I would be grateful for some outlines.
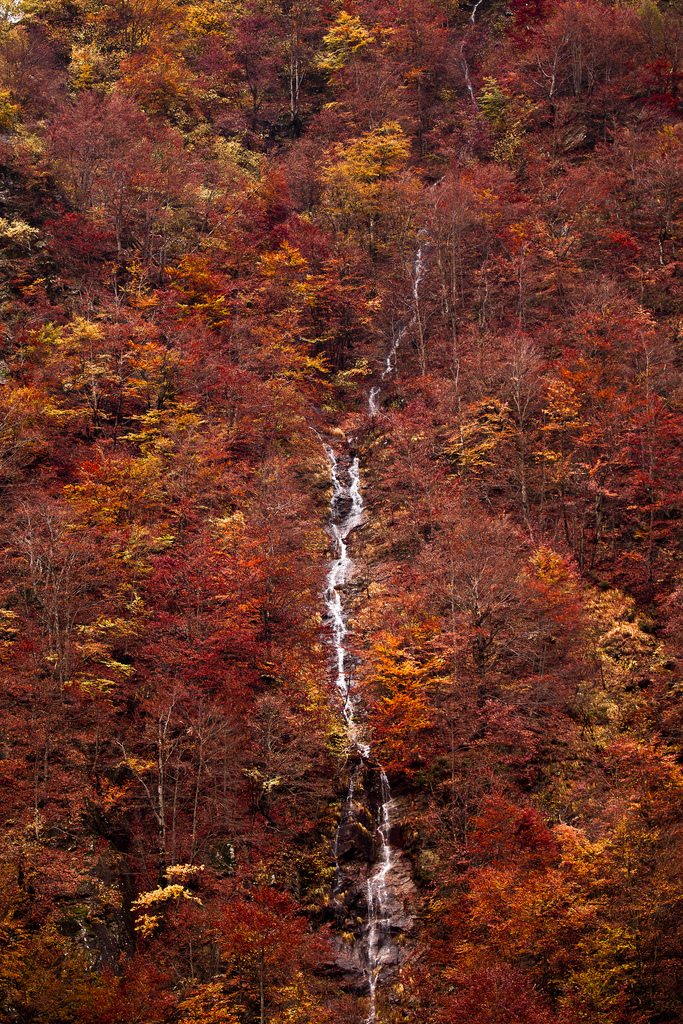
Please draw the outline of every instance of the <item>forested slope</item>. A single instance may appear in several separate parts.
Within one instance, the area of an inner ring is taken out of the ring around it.
[[[301,0],[183,3],[166,0],[30,0],[3,8],[0,30],[0,707],[0,1020],[13,1024],[213,1024],[362,1022],[368,1005],[335,956],[334,851],[355,761],[334,688],[322,595],[329,561],[330,470],[322,439],[359,457],[365,518],[348,540],[356,574],[344,592],[365,729],[397,802],[390,840],[413,872],[406,912],[414,919],[400,973],[379,978],[377,1020],[440,1024],[666,1024],[682,1017],[683,777],[681,494],[683,411],[683,11],[675,4],[479,0],[475,8],[427,0],[338,4]]]

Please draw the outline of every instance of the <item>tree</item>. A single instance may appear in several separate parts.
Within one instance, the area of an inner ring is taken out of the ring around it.
[[[442,666],[439,659],[426,657],[431,632],[428,626],[421,629],[415,628],[406,643],[402,638],[387,634],[375,642],[371,658],[372,670],[366,682],[372,701],[370,720],[373,731],[373,750],[387,772],[409,772],[424,761],[425,751],[424,735],[431,725],[431,700],[433,692],[439,685],[438,674]]]
[[[76,536],[73,521],[61,507],[48,500],[25,508],[15,525],[16,532],[10,553],[11,577],[4,579],[4,595],[16,606],[15,621],[21,624],[21,636],[15,631],[5,652],[14,667],[11,696],[14,705],[12,741],[25,747],[31,769],[27,787],[20,786],[16,795],[29,801],[32,826],[37,839],[42,828],[43,810],[49,803],[53,813],[58,814],[63,802],[71,798],[62,763],[55,764],[59,744],[57,737],[71,731],[67,708],[74,700],[68,692],[73,685],[83,662],[78,642],[78,626],[92,614],[93,598],[100,582],[99,566],[93,557],[95,548],[90,538]]]
[[[143,259],[155,262],[162,276],[168,259],[169,236],[176,209],[190,198],[192,183],[191,165],[184,155],[180,138],[168,130],[153,125],[131,100],[118,92],[103,100],[90,93],[85,93],[58,111],[52,122],[50,149],[58,171],[78,210],[97,221],[101,216],[115,234],[118,253],[134,246],[141,250]]]
[[[324,191],[323,210],[337,232],[344,240],[353,234],[359,235],[373,257],[377,256],[377,246],[384,233],[380,224],[383,217],[391,216],[391,197],[393,192],[400,193],[402,183],[399,176],[405,165],[409,151],[406,136],[397,122],[388,122],[347,145],[339,144],[335,147],[334,160],[323,172]],[[409,175],[405,178],[406,190],[410,188],[411,180]]]
[[[262,1024],[267,1020],[267,1009],[277,999],[277,989],[291,976],[296,964],[300,961],[305,943],[306,924],[304,919],[296,914],[295,906],[289,896],[269,886],[255,886],[249,893],[235,895],[222,914],[220,923],[219,946],[228,971],[237,978],[242,996],[254,1005]]]
[[[108,47],[117,46],[128,53],[132,54],[148,46],[153,40],[158,39],[175,27],[182,16],[181,8],[172,0],[102,0],[96,17],[101,27],[101,40]]]
[[[251,107],[251,128],[255,133],[258,129],[258,117],[265,103],[274,99],[277,89],[277,75],[280,65],[278,52],[281,41],[281,35],[277,22],[270,12],[255,5],[247,8],[236,26],[235,39],[232,50],[236,66],[240,71],[250,99]]]

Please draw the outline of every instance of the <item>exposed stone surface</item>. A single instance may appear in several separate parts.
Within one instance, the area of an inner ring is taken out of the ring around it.
[[[332,905],[334,911],[336,936],[333,941],[336,967],[345,977],[347,987],[359,996],[368,992],[368,938],[370,926],[368,919],[368,882],[377,869],[379,846],[376,833],[379,800],[378,767],[367,764],[356,769],[353,786],[353,798],[348,802],[337,836],[338,877],[334,889]],[[378,954],[380,973],[377,981],[383,986],[395,979],[401,967],[413,949],[414,917],[416,892],[410,860],[398,846],[402,832],[399,823],[394,821],[396,806],[392,800],[389,812],[391,827],[388,835],[391,848],[390,865],[384,880],[384,904],[388,919],[382,922]]]

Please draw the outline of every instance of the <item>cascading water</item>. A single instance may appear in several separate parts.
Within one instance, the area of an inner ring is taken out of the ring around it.
[[[460,52],[461,64],[466,85],[472,104],[477,108],[477,101],[472,82],[468,65],[464,55],[465,45],[468,39],[469,31],[463,38],[461,43]],[[483,0],[476,0],[473,6],[469,20],[471,26],[475,26],[477,11]]]
[[[378,858],[378,869],[368,880],[368,921],[367,952],[370,1005],[370,1013],[366,1021],[370,1022],[376,1020],[376,991],[379,975],[383,965],[392,959],[391,942],[389,932],[392,915],[386,887],[387,876],[392,866],[392,851],[389,840],[391,821],[390,811],[393,806],[388,779],[384,771],[379,768],[381,799],[379,807],[380,822],[377,832],[380,843],[380,854]]]
[[[363,756],[368,757],[368,747],[359,741],[354,716],[354,705],[351,679],[347,677],[346,668],[347,653],[345,643],[347,632],[347,618],[343,607],[341,590],[351,575],[353,563],[348,555],[346,542],[349,535],[362,521],[363,503],[361,495],[358,458],[354,455],[348,470],[349,485],[345,487],[339,477],[339,468],[335,452],[325,443],[324,447],[329,463],[333,489],[330,507],[330,521],[328,529],[336,549],[338,557],[330,563],[324,598],[327,612],[332,628],[332,647],[335,654],[336,668],[335,684],[342,701],[343,713],[350,738]]]
[[[369,1012],[365,1022],[374,1022],[376,1018],[376,992],[382,966],[397,963],[397,951],[392,941],[391,931],[396,914],[396,897],[388,893],[387,878],[394,865],[389,837],[393,804],[386,775],[380,766],[370,761],[370,746],[361,736],[361,728],[355,717],[358,701],[348,664],[349,656],[346,648],[347,616],[343,602],[343,587],[353,576],[353,563],[347,553],[347,538],[363,519],[363,503],[361,494],[358,458],[353,455],[346,471],[348,483],[344,484],[341,478],[344,472],[331,446],[324,444],[333,486],[328,530],[336,549],[337,558],[330,563],[324,598],[331,631],[335,684],[340,696],[348,734],[358,762],[352,772],[345,807],[335,836],[334,853],[337,869],[333,896],[337,899],[342,885],[342,874],[339,861],[341,832],[358,812],[356,804],[356,787],[363,772],[369,777],[378,776],[379,781],[373,846],[375,853],[365,884],[366,919],[358,945],[358,963],[365,979],[365,987],[369,1000]]]
[[[381,765],[371,759],[370,746],[356,717],[357,710],[362,713],[349,665],[350,660],[346,645],[348,615],[343,602],[344,589],[353,577],[353,563],[348,554],[347,539],[363,520],[364,508],[360,485],[359,461],[348,441],[351,456],[345,469],[330,445],[323,441],[333,487],[328,529],[337,557],[330,562],[324,598],[331,634],[335,685],[341,700],[343,714],[356,763],[351,773],[346,802],[335,836],[334,851],[336,874],[333,896],[341,917],[353,928],[354,952],[343,954],[349,970],[360,969],[369,1001],[369,1011],[364,1024],[374,1024],[376,1017],[376,996],[381,971],[399,967],[402,954],[394,938],[399,933],[404,939],[413,926],[412,918],[405,913],[401,897],[410,891],[412,884],[409,871],[402,862],[400,852],[392,849],[390,838],[394,805],[387,776]],[[410,316],[393,337],[380,381],[369,393],[369,412],[373,417],[379,414],[382,384],[395,369],[397,352],[402,339],[420,316],[419,291],[424,271],[424,256],[429,243],[420,242],[414,259]],[[358,841],[342,835],[353,830],[354,821],[357,832],[367,837],[372,832],[366,855],[368,867],[365,878],[361,880],[357,862],[352,877],[346,884],[340,863],[342,848],[358,852]],[[367,821],[370,812],[357,798],[357,792],[365,783],[373,790],[374,820]],[[359,919],[356,911],[365,908],[365,922],[360,932],[354,924]]]
[[[380,405],[381,385],[396,368],[396,360],[398,349],[404,337],[414,324],[419,313],[419,289],[424,271],[424,250],[427,246],[420,241],[415,257],[413,268],[413,278],[411,312],[409,319],[394,333],[391,345],[385,361],[385,366],[380,379],[380,384],[374,386],[370,389],[368,401],[368,410],[371,416],[377,416],[380,411]]]

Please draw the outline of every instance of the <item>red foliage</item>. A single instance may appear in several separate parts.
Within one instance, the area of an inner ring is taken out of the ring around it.
[[[452,1022],[456,1024],[490,1024],[493,1020],[499,1024],[518,1024],[523,1021],[527,1024],[559,1024],[569,1019],[563,1015],[558,1017],[552,1010],[547,1001],[536,991],[523,974],[506,964],[482,969],[460,979],[456,994],[443,1000],[443,1006],[434,1017],[435,1021]]]
[[[499,865],[512,864],[529,869],[539,869],[549,867],[557,861],[559,850],[550,830],[537,813],[528,807],[521,808],[510,803],[501,796],[494,795],[484,798],[472,822],[474,829],[467,849],[474,862],[482,864],[489,863]]]

